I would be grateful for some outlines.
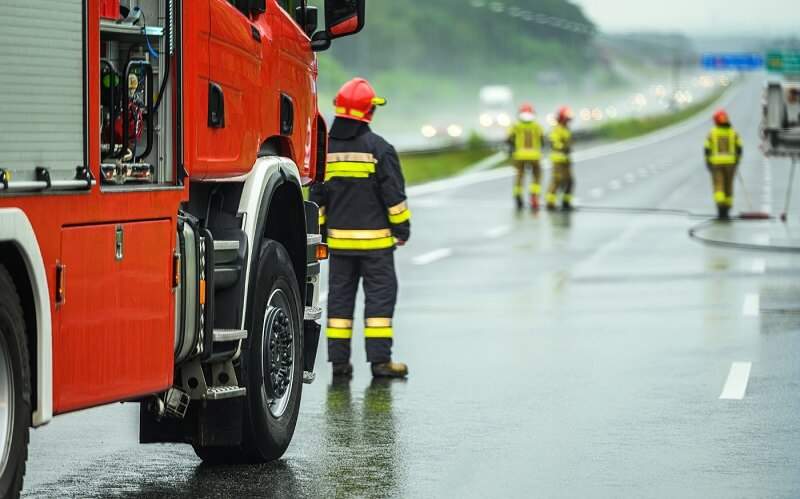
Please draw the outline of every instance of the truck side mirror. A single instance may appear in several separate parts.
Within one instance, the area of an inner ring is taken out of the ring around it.
[[[311,38],[311,47],[312,51],[317,52],[327,50],[331,45],[332,40],[330,36],[327,31],[320,31],[313,34]]]
[[[330,36],[333,39],[358,33],[363,27],[365,23],[365,0],[326,0],[325,5],[325,11],[326,31]]]
[[[305,33],[310,37],[313,35],[317,28],[318,22],[318,12],[316,7],[312,6],[299,6],[295,8],[295,13],[294,18],[300,26],[302,26]]]

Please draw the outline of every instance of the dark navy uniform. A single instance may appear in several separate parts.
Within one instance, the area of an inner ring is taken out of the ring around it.
[[[410,212],[407,205],[403,178],[397,153],[389,143],[369,129],[368,123],[337,117],[330,128],[325,183],[312,186],[310,199],[320,206],[320,224],[324,225],[330,252],[327,336],[329,361],[335,364],[345,364],[350,360],[354,305],[359,282],[362,278],[365,297],[365,337],[367,360],[373,364],[390,362],[393,337],[392,319],[397,295],[397,284],[393,255],[397,241],[407,241],[410,235]]]

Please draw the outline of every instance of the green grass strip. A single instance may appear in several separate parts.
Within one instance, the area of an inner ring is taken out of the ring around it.
[[[411,185],[446,177],[456,174],[496,152],[486,147],[481,147],[464,150],[408,154],[400,154],[401,167],[407,184]]]

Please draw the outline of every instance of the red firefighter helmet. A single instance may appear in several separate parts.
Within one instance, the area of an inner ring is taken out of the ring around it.
[[[562,124],[572,119],[572,112],[570,108],[566,106],[562,106],[558,111],[557,116],[557,121]]]
[[[719,109],[715,111],[713,117],[714,123],[718,125],[722,125],[729,124],[729,118],[727,112],[723,109]]]
[[[376,96],[375,92],[367,80],[360,78],[353,78],[342,86],[336,96],[334,101],[335,109],[335,116],[359,121],[367,123],[370,123],[376,106],[381,106],[386,104],[386,99]]]

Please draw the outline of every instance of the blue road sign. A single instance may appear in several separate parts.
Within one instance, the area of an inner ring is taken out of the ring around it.
[[[764,67],[764,58],[762,54],[752,53],[710,53],[702,55],[702,66],[707,69],[726,70],[756,70]]]

